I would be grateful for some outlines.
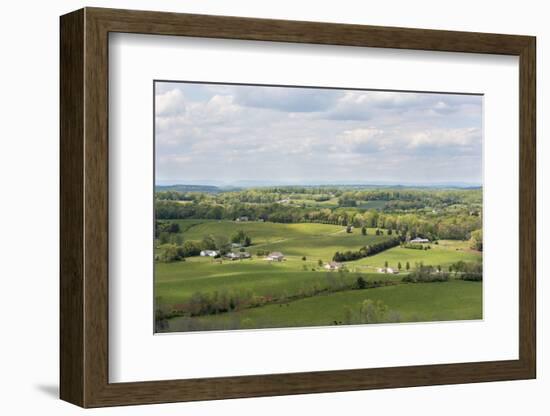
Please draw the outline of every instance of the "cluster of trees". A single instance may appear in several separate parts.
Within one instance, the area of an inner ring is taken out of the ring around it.
[[[180,261],[185,259],[185,257],[198,256],[202,250],[218,250],[222,256],[231,250],[231,243],[236,243],[248,248],[252,243],[252,238],[241,229],[229,239],[225,236],[221,235],[206,235],[201,241],[189,240],[183,241],[183,235],[179,232],[180,228],[177,223],[164,221],[156,221],[155,226],[155,235],[158,239],[159,244],[156,248],[160,251],[156,258],[159,261],[167,262]]]
[[[182,245],[173,244],[166,244],[162,245],[162,248],[158,256],[158,260],[165,262],[169,262],[180,261],[185,259],[185,252]]]
[[[181,245],[183,242],[183,237],[180,233],[180,227],[178,223],[166,221],[155,221],[155,232],[154,230],[155,237],[162,245],[169,244]]]
[[[361,248],[357,251],[336,252],[333,257],[333,261],[340,262],[351,261],[370,256],[381,252],[390,248],[398,246],[401,242],[401,239],[397,237],[393,237],[380,242],[365,246]]]
[[[482,193],[481,189],[451,189],[393,188],[370,189],[348,186],[328,187],[278,187],[249,189],[227,192],[179,192],[175,190],[164,190],[156,192],[156,214],[158,219],[183,219],[187,218],[208,219],[234,219],[240,216],[247,216],[253,220],[261,219],[267,221],[288,223],[297,222],[319,222],[339,225],[390,229],[413,236],[422,235],[426,236],[453,239],[469,239],[473,231],[481,229],[481,209]],[[336,197],[340,207],[307,207],[303,204],[287,204],[280,201],[297,201],[305,199],[322,202]],[[378,210],[373,209],[367,210],[360,208],[362,201],[385,201],[384,206]]]
[[[482,231],[483,230],[479,229],[474,231],[471,234],[470,243],[470,247],[475,250],[479,251],[483,251],[483,236]]]
[[[361,276],[359,276],[356,280],[355,284],[353,288],[354,289],[358,290],[374,288],[380,287],[386,285],[387,285],[387,281],[377,280],[366,280]]]
[[[440,267],[436,269],[435,267],[428,265],[424,265],[420,264],[422,265],[417,266],[415,270],[410,273],[402,279],[403,282],[414,283],[422,283],[443,282],[447,282],[449,279],[449,273],[442,272]]]
[[[430,245],[426,245],[414,243],[403,243],[402,246],[404,248],[422,250],[427,250],[431,249],[431,247]]]
[[[454,272],[455,277],[460,279],[470,281],[482,281],[483,272],[483,268],[482,263],[467,263],[463,261],[458,262],[454,263],[449,266],[449,272],[452,273]]]
[[[176,314],[182,314],[190,316],[200,316],[218,314],[232,311],[261,306],[271,301],[270,296],[259,296],[249,291],[220,291],[222,292],[215,291],[211,293],[195,292],[186,303],[174,306]]]
[[[232,236],[231,241],[233,243],[239,244],[243,246],[243,247],[247,247],[251,245],[252,243],[251,237],[242,230],[239,230],[236,234]]]
[[[161,244],[157,247],[159,251],[159,255],[155,258],[160,261],[166,262],[170,262],[179,261],[185,260],[185,257],[198,256],[203,249],[206,249],[204,245],[200,242],[190,240],[177,244],[173,243]]]
[[[429,206],[434,207],[460,204],[464,202],[481,204],[482,196],[481,188],[460,189],[408,188],[397,187],[392,189],[388,188],[384,189],[361,189],[352,191],[348,190],[344,187],[334,191],[342,200],[351,201],[403,201],[420,203],[424,206]]]
[[[357,201],[354,199],[350,199],[349,197],[343,196],[338,199],[338,205],[342,207],[356,207],[357,205]]]
[[[200,194],[194,193],[187,193],[171,190],[165,191],[155,191],[155,198],[158,200],[183,201],[195,201]]]
[[[157,247],[160,253],[156,258],[160,261],[169,262],[182,260],[186,257],[198,256],[202,250],[218,250],[222,256],[232,250],[228,237],[223,236],[219,236],[207,235],[201,241],[187,240],[180,243],[171,243],[161,244]],[[250,237],[246,236],[242,239],[236,239],[234,235],[231,241],[241,244],[245,247],[249,246],[252,243]]]
[[[365,299],[358,308],[354,308],[346,306],[344,310],[344,317],[342,322],[335,322],[335,324],[342,324],[346,325],[359,324],[384,323],[396,323],[401,321],[400,313],[390,310],[384,302],[380,300]]]
[[[367,211],[356,208],[305,208],[275,203],[269,204],[220,204],[206,201],[182,204],[178,202],[159,199],[156,203],[156,219],[203,219],[232,220],[241,216],[247,216],[252,220],[261,220],[282,223],[313,222],[349,226],[388,229],[393,232],[412,237],[422,236],[432,239],[471,239],[473,231],[480,230],[482,225],[481,217],[465,211],[432,213],[434,212],[383,213],[373,209]]]

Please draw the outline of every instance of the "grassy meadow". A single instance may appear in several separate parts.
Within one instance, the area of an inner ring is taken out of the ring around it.
[[[482,313],[481,282],[454,281],[446,283],[431,283],[420,285],[413,284],[388,286],[361,291],[353,290],[307,298],[293,302],[272,305],[235,312],[198,318],[175,317],[170,323],[170,330],[183,331],[195,330],[194,326],[211,330],[225,330],[239,328],[272,328],[292,326],[326,326],[338,324],[347,324],[346,311],[358,310],[365,299],[380,300],[389,306],[390,313],[399,311],[400,322],[420,322],[481,319]]]
[[[196,255],[186,257],[180,261],[155,261],[155,293],[157,312],[161,310],[162,324],[156,329],[161,332],[240,329],[389,322],[406,322],[478,319],[482,318],[482,283],[452,279],[448,281],[417,284],[402,282],[404,277],[420,264],[445,268],[457,262],[481,263],[481,252],[470,249],[469,241],[453,240],[439,240],[428,249],[419,250],[396,246],[366,257],[342,263],[342,268],[330,271],[325,268],[337,251],[350,251],[389,240],[388,230],[375,227],[349,227],[335,224],[311,223],[278,223],[263,221],[248,221],[197,219],[175,219],[169,221],[178,225],[178,230],[170,238],[182,241],[200,241],[209,236],[230,236],[240,232],[250,237],[252,243],[245,249],[252,257],[235,260]],[[193,306],[206,302],[227,305],[237,301],[247,306],[229,306],[216,310],[190,312]],[[265,254],[278,251],[284,254],[284,261],[266,261]],[[398,263],[402,267],[398,274],[380,272],[379,268],[390,267],[398,271]],[[365,320],[370,306],[372,317]],[[160,254],[163,246],[159,245],[155,253]],[[405,269],[408,262],[410,269]]]

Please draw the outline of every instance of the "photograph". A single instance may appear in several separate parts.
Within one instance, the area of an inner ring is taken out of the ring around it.
[[[154,248],[154,333],[242,330],[483,320],[483,94],[469,93],[379,90],[314,86],[235,84],[180,80],[157,80],[153,81],[154,134]]]

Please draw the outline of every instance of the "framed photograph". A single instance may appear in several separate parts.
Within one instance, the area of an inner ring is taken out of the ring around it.
[[[61,399],[85,407],[93,407],[524,379],[536,377],[535,289],[536,207],[535,150],[535,37],[91,8],[85,8],[61,17]]]

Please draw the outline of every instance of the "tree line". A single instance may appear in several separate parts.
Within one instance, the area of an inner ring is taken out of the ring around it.
[[[390,248],[398,246],[401,242],[401,238],[397,237],[392,237],[394,238],[389,238],[382,241],[365,246],[356,251],[351,251],[341,252],[337,251],[333,257],[333,261],[340,262],[353,261],[379,253]]]

